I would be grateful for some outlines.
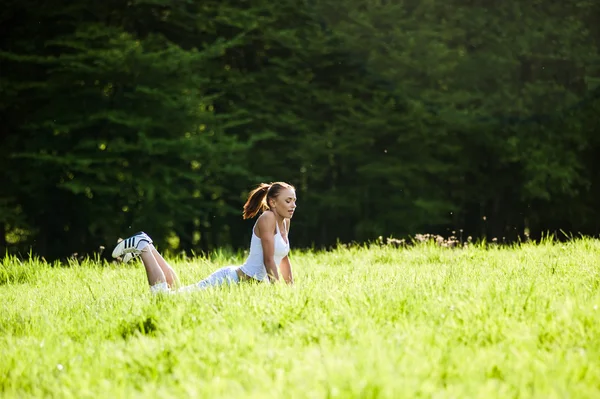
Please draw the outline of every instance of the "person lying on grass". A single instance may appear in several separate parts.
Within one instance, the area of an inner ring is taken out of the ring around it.
[[[179,284],[177,274],[156,249],[151,238],[145,232],[140,232],[118,243],[111,254],[115,258],[122,258],[125,263],[139,255],[144,266],[152,293],[167,292],[188,292],[226,284],[234,284],[248,281],[275,282],[282,278],[287,284],[293,284],[292,268],[288,257],[290,246],[288,237],[291,219],[295,210],[297,200],[294,186],[284,182],[276,182],[270,184],[262,183],[250,193],[243,208],[243,219],[250,219],[259,216],[253,228],[249,254],[244,264],[240,266],[227,266],[217,270],[204,279],[195,284],[175,289]]]

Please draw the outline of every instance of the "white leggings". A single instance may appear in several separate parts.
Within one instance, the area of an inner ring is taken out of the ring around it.
[[[185,286],[175,291],[171,291],[172,293],[185,292],[189,292],[203,290],[207,288],[226,284],[229,285],[233,283],[239,283],[239,278],[237,274],[235,266],[226,266],[214,272],[206,278],[195,284]],[[166,283],[160,283],[150,287],[152,293],[170,291],[168,287]]]

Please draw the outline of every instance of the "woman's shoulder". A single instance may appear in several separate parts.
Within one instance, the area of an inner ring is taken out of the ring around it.
[[[271,211],[268,210],[264,212],[258,217],[256,224],[257,225],[259,229],[264,228],[268,228],[270,229],[271,227],[275,228],[276,221],[275,214]]]
[[[275,225],[277,221],[273,212],[269,211],[265,211],[260,215],[256,221],[256,224],[253,231],[259,237],[263,236],[263,232],[274,231],[275,229]]]
[[[275,214],[271,211],[270,210],[266,210],[258,217],[257,221],[259,222],[263,221],[264,222],[275,222],[276,218],[275,219]]]

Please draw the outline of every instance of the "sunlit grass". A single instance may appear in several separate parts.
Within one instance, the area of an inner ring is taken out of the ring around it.
[[[0,392],[2,397],[187,397],[322,398],[326,397],[389,398],[407,397],[466,398],[556,397],[589,398],[600,396],[600,241],[587,239],[564,243],[529,244],[510,248],[472,246],[467,249],[444,249],[428,243],[405,249],[379,246],[340,248],[330,252],[293,252],[296,286],[248,285],[189,294],[154,297],[149,294],[141,264],[119,265],[88,261],[66,267],[48,265],[37,260],[25,262],[5,257],[0,268],[0,299],[3,307],[0,322]],[[195,282],[222,265],[242,263],[243,258],[222,253],[209,259],[173,260],[183,284]]]

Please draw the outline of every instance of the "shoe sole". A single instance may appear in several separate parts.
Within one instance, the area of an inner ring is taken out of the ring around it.
[[[128,253],[123,256],[122,261],[124,264],[127,263],[132,260],[139,256],[132,253]]]
[[[117,244],[112,253],[112,257],[115,258],[117,258],[126,254],[124,250],[126,240],[124,240]]]

